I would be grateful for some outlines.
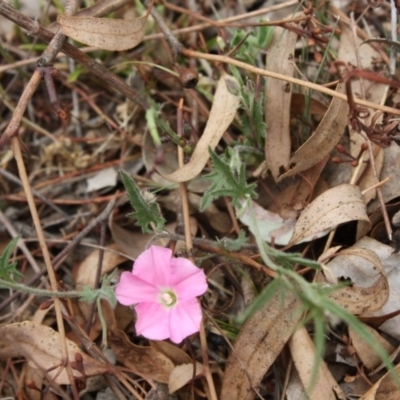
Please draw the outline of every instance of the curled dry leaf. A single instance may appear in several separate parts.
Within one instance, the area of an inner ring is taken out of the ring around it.
[[[0,327],[0,359],[19,357],[23,357],[27,359],[30,364],[33,365],[45,375],[57,384],[66,385],[70,383],[65,367],[62,367],[62,355],[60,345],[60,334],[49,327],[29,321],[11,324]],[[75,361],[75,354],[80,354],[83,360],[83,365],[86,376],[91,376],[103,374],[110,371],[107,365],[88,356],[73,342],[66,339],[68,355],[70,361]],[[72,369],[74,377],[82,377],[81,373],[74,369]]]
[[[168,385],[169,389],[169,393],[171,394],[175,392],[184,386],[189,382],[195,377],[203,373],[203,364],[196,362],[196,367],[195,371],[193,363],[179,365],[179,366],[175,367],[170,376]]]
[[[297,174],[308,169],[322,160],[329,155],[341,138],[347,125],[349,108],[347,102],[334,98],[331,102],[329,107],[324,117],[311,137],[297,150],[292,158],[287,165],[288,171],[281,175],[277,180],[280,181],[286,178]],[[339,84],[335,90],[339,93],[345,93],[345,88],[343,84]]]
[[[362,317],[367,317],[370,322],[378,325],[380,330],[400,341],[400,317],[398,316],[400,300],[400,278],[398,272],[398,268],[400,261],[400,254],[394,252],[393,248],[369,237],[364,237],[356,242],[349,250],[356,248],[368,249],[377,255],[385,271],[389,285],[389,297],[381,309]],[[367,288],[373,285],[376,280],[378,268],[374,263],[368,261],[364,258],[357,257],[353,255],[341,255],[329,262],[328,266],[333,276],[339,278],[343,276],[350,278],[354,286]],[[390,314],[392,318],[383,317]],[[379,317],[383,318],[379,322]],[[388,292],[384,290],[383,294]]]
[[[220,400],[238,399],[247,400],[253,399],[255,395],[253,388],[258,388],[263,377],[278,356],[289,339],[302,316],[298,308],[302,305],[292,292],[285,292],[283,297],[278,292],[258,311],[251,316],[243,326],[235,343],[234,348],[228,359]]]
[[[342,257],[342,260],[348,257],[356,256],[358,258],[362,258],[373,265],[374,274],[373,275],[374,280],[379,272],[379,277],[371,286],[363,287],[357,286],[349,287],[345,287],[334,292],[329,295],[330,298],[336,301],[349,312],[356,314],[370,313],[381,309],[385,304],[389,297],[389,283],[381,262],[376,253],[368,249],[362,248],[356,248],[352,247],[339,253],[341,254],[334,260],[328,264],[328,268],[332,262],[341,262],[337,259]],[[358,267],[362,271],[362,265],[359,261]],[[345,271],[345,276],[348,276]]]
[[[171,174],[163,175],[165,179],[174,182],[185,182],[199,175],[209,159],[209,148],[214,150],[225,132],[233,120],[240,103],[240,99],[238,95],[240,91],[240,87],[238,81],[232,76],[223,73],[218,83],[209,117],[204,131],[195,149],[189,162],[181,168]]]
[[[289,346],[293,361],[304,388],[308,391],[307,395],[310,400],[330,400],[345,399],[346,397],[333,377],[324,361],[320,359],[320,361],[315,379],[313,382],[313,369],[315,365],[317,355],[316,353],[314,344],[305,328],[302,327],[294,332],[289,342]]]
[[[350,287],[345,287],[330,294],[330,297],[335,300],[344,308],[353,314],[357,314],[370,313],[381,309],[387,302],[390,293],[388,280],[380,259],[374,251],[364,248],[354,246],[339,253],[339,255],[327,265],[335,276],[344,276],[352,278],[354,286]],[[364,280],[358,279],[355,277],[364,275]],[[376,281],[377,272],[380,275]],[[366,275],[369,279],[365,282]]]
[[[326,230],[330,230],[342,223],[355,220],[361,220],[370,222],[366,212],[366,206],[360,190],[357,186],[349,184],[342,184],[330,189],[326,191],[307,206],[300,216],[294,229],[294,232],[289,244],[293,245],[322,232]]]
[[[115,19],[91,17],[79,17],[63,15],[59,15],[57,21],[61,26],[62,33],[67,36],[84,44],[106,50],[117,51],[127,50],[136,46],[142,41],[145,31],[145,26],[147,19],[147,15],[139,18],[129,19]]]
[[[110,332],[108,340],[111,348],[114,352],[118,361],[128,368],[134,373],[146,379],[153,380],[164,383],[168,383],[169,377],[175,366],[173,362],[163,353],[152,347],[140,346],[136,345],[131,342],[123,331],[117,330],[115,329]]]
[[[265,140],[265,158],[267,166],[275,180],[276,180],[280,173],[282,168],[288,164],[290,158],[291,144],[289,124],[290,124],[290,104],[292,92],[292,85],[278,79],[268,78],[265,95],[265,120],[267,133]],[[267,56],[266,68],[271,71],[287,76],[292,76],[294,71],[294,53],[297,40],[297,34],[286,28],[275,27],[273,42]]]

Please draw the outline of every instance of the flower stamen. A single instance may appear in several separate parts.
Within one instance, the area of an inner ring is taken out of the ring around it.
[[[162,305],[169,308],[173,307],[176,303],[177,301],[177,297],[173,290],[166,290],[164,291],[162,291],[160,297],[160,301]]]

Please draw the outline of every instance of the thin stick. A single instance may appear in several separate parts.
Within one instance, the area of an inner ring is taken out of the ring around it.
[[[72,58],[93,73],[109,84],[111,88],[127,97],[142,107],[146,109],[148,105],[145,97],[126,84],[127,83],[102,65],[98,63],[93,59],[82,52],[78,48],[66,42],[61,49],[66,55]],[[48,43],[54,36],[54,34],[41,26],[38,22],[27,17],[11,6],[4,2],[4,0],[0,0],[0,15],[3,16],[28,31],[28,33],[41,39]]]
[[[187,251],[192,262],[194,261],[192,254],[193,245],[190,226],[190,219],[188,197],[186,183],[182,182],[180,185],[181,202],[182,206],[182,212],[184,223],[184,228],[185,240]],[[207,349],[207,341],[204,323],[204,317],[201,322],[200,333],[200,338],[203,360],[204,369],[203,372],[207,382],[210,393],[211,400],[218,400],[209,364]],[[183,99],[180,99],[177,115],[177,132],[179,136],[182,136],[182,121]],[[184,166],[184,153],[182,147],[178,146],[178,160],[180,169]]]
[[[259,75],[277,79],[301,86],[317,91],[344,101],[348,100],[346,95],[335,91],[323,86],[284,75],[274,72],[255,67],[246,63],[226,56],[209,54],[191,50],[189,49],[183,49],[182,54],[188,57],[192,57],[232,65]],[[400,110],[390,107],[374,103],[361,99],[354,99],[355,104],[392,114],[400,116]]]
[[[53,291],[58,291],[57,280],[53,269],[49,252],[47,248],[45,237],[41,226],[39,217],[31,190],[27,174],[24,163],[19,138],[13,135],[11,142],[18,168],[19,175],[21,179],[31,214],[38,238],[40,247],[42,251],[43,257],[50,282],[50,286]],[[76,387],[74,383],[73,375],[68,360],[68,355],[64,325],[61,308],[61,302],[59,298],[54,298],[54,306],[58,330],[60,337],[60,343],[62,359],[67,363],[67,370],[72,387],[76,392]],[[77,398],[76,396],[78,392],[74,393],[76,399],[79,398],[79,394]]]
[[[236,21],[244,20],[255,17],[275,11],[276,11],[295,5],[299,4],[298,0],[290,0],[281,4],[277,4],[257,10],[219,20],[214,22],[223,26]],[[171,32],[175,35],[184,34],[203,30],[212,26],[212,24],[208,22],[174,30]],[[146,35],[143,39],[143,41],[158,39],[164,37],[164,33],[158,33],[156,34]],[[173,9],[174,6],[166,2],[166,7]]]
[[[79,243],[96,225],[102,221],[106,220],[113,209],[117,200],[114,198],[100,214],[87,225],[85,227],[73,240],[69,242],[67,246],[54,258],[52,263],[54,270],[57,270],[64,260],[68,255]],[[15,293],[12,295],[5,299],[0,305],[0,313],[11,303],[16,299],[19,293]],[[26,284],[28,286],[35,284],[37,280],[41,278],[45,274],[46,270],[42,269],[41,271],[29,280]]]
[[[376,191],[380,204],[385,227],[389,240],[392,240],[392,229],[380,186],[376,186]],[[358,67],[361,68],[361,60],[359,52],[359,48],[357,45],[357,35],[356,24],[354,20],[354,14],[352,11],[351,16],[351,28],[353,33],[354,41],[354,46]],[[369,139],[367,141],[369,154],[370,158],[370,163],[372,170],[376,183],[379,183],[379,176],[376,167],[374,153],[373,145]],[[365,99],[366,95],[364,85],[364,81],[360,78],[360,89],[362,97]]]
[[[185,241],[187,250],[189,257],[193,262],[193,258],[191,255],[193,247],[191,231],[190,226],[190,219],[188,199],[188,195],[186,185],[184,181],[180,185],[181,202],[182,206],[182,211],[184,223],[184,227]],[[182,136],[182,120],[183,98],[179,102],[177,117],[177,132],[179,136]],[[179,166],[181,169],[184,165],[184,153],[182,147],[178,145],[178,160]]]
[[[18,102],[18,104],[6,129],[0,139],[0,150],[4,145],[12,136],[17,134],[21,121],[23,115],[29,102],[41,82],[42,76],[37,68],[32,75],[29,81]]]
[[[20,249],[35,272],[38,273],[42,270],[41,269],[27,247],[24,240],[21,237],[16,244],[19,249]],[[11,237],[14,238],[20,236],[13,226],[4,213],[0,209],[0,221],[7,230]],[[43,283],[47,286],[47,280],[43,279]]]

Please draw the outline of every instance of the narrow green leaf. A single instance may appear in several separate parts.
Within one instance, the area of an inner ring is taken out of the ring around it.
[[[23,276],[16,268],[17,264],[8,262],[15,247],[20,237],[17,237],[9,242],[3,253],[0,257],[0,279],[11,282],[16,280],[14,279]]]
[[[163,229],[165,221],[161,214],[158,204],[150,201],[146,201],[135,182],[125,171],[121,170],[121,174],[128,198],[135,212],[128,215],[136,218],[138,227],[139,225],[144,233],[152,233],[154,230],[159,231]]]
[[[257,196],[256,191],[255,193],[256,184],[247,184],[245,174],[245,166],[241,163],[239,158],[232,154],[230,160],[231,162],[227,162],[210,149],[210,155],[214,169],[214,172],[205,176],[204,178],[212,181],[212,184],[204,194],[200,208],[201,212],[210,205],[212,201],[221,196],[228,196],[232,198],[232,206],[240,206],[240,200],[248,198],[256,198]]]

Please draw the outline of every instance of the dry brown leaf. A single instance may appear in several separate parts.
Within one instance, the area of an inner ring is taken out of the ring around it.
[[[287,165],[288,171],[281,175],[277,180],[280,181],[286,178],[297,174],[308,169],[322,160],[329,155],[341,138],[347,125],[349,108],[347,102],[334,98],[331,102],[325,115],[312,136],[297,150],[292,158]],[[339,84],[335,90],[339,93],[344,93],[345,89],[344,84]]]
[[[400,390],[393,378],[392,374],[388,371],[384,376],[371,387],[359,400],[400,400]],[[400,365],[397,365],[395,369],[398,375],[400,374]]]
[[[34,366],[50,379],[57,384],[64,385],[70,384],[65,367],[57,368],[62,365],[62,358],[60,346],[60,334],[49,327],[29,321],[11,324],[0,327],[0,359],[19,357],[25,357],[30,364]],[[72,341],[66,339],[69,360],[74,362],[76,354],[81,354],[83,361],[83,365],[86,376],[100,375],[110,371],[107,365],[88,356]],[[74,377],[82,377],[82,374],[76,370],[72,369]]]
[[[258,388],[263,377],[278,356],[289,339],[302,316],[299,310],[301,303],[293,293],[286,291],[283,297],[278,292],[258,311],[250,317],[242,328],[236,340],[233,351],[229,356],[225,373],[220,400],[229,400],[234,399],[249,400],[254,398],[255,393],[251,388]]]
[[[372,370],[379,366],[382,362],[381,358],[372,348],[370,344],[366,341],[349,325],[349,335],[352,341],[352,345],[355,349],[360,360],[365,365],[368,370]],[[375,341],[381,345],[389,355],[396,349],[386,340],[373,328],[363,323],[364,329],[369,331],[371,335],[375,338]]]
[[[62,33],[67,36],[84,44],[106,50],[117,51],[128,50],[138,45],[143,39],[145,31],[145,26],[147,19],[147,15],[139,18],[129,19],[117,19],[90,17],[79,17],[63,15],[59,15],[57,21],[61,26]]]
[[[288,164],[290,158],[291,144],[290,131],[289,127],[290,123],[290,104],[292,93],[292,85],[278,79],[268,78],[266,87],[265,98],[265,120],[267,132],[265,140],[265,154],[266,166],[271,172],[275,180],[280,174],[282,168]],[[273,41],[267,56],[266,68],[271,71],[287,76],[292,76],[294,71],[294,53],[297,40],[297,34],[285,28],[275,27]]]
[[[153,236],[149,234],[143,234],[142,232],[132,231],[123,228],[118,225],[113,219],[112,215],[110,215],[109,221],[108,221],[113,240],[117,246],[119,250],[134,260],[146,249],[146,247]]]
[[[336,301],[349,312],[355,314],[362,314],[376,311],[381,309],[387,301],[389,297],[389,283],[381,262],[376,253],[368,249],[362,248],[354,248],[354,247],[340,252],[341,256],[346,257],[355,256],[360,257],[366,260],[374,266],[375,271],[374,276],[378,273],[380,274],[379,278],[370,287],[359,287],[355,286],[351,287],[345,287],[334,292],[329,295],[330,298]],[[339,255],[334,261],[338,262]]]
[[[342,184],[326,191],[307,206],[300,216],[296,224],[293,235],[290,241],[291,245],[298,243],[308,238],[318,234],[326,230],[332,229],[342,223],[355,220],[361,220],[369,222],[366,212],[366,206],[360,190],[357,186],[348,184]]]
[[[187,364],[191,363],[192,359],[186,352],[177,346],[170,343],[166,341],[150,341],[150,346],[160,352],[167,356],[175,365]]]
[[[92,252],[76,267],[74,275],[75,275],[75,283],[77,288],[81,289],[86,286],[94,288],[95,284],[98,260],[99,260],[99,249],[96,249]],[[112,244],[107,246],[103,256],[102,265],[101,276],[113,270],[120,264],[126,260],[126,258],[115,252],[120,250],[116,244]]]
[[[209,158],[209,148],[214,150],[225,132],[233,120],[240,103],[240,99],[238,95],[240,88],[239,84],[233,76],[223,74],[219,80],[218,83],[209,117],[204,131],[197,145],[189,162],[181,168],[171,174],[163,175],[165,179],[174,182],[185,182],[199,175],[205,166]]]
[[[164,383],[168,383],[169,377],[175,366],[173,362],[163,353],[154,348],[136,345],[131,342],[123,331],[117,330],[112,330],[109,334],[108,342],[112,350],[114,351],[118,361],[128,368],[134,373],[146,379],[153,380]]]
[[[398,272],[398,267],[400,260],[400,254],[394,252],[393,248],[382,243],[370,237],[364,237],[356,242],[349,250],[356,248],[368,249],[374,253],[378,257],[385,271],[389,285],[389,297],[386,303],[377,311],[360,316],[362,318],[375,326],[379,326],[380,331],[384,332],[396,339],[400,340],[400,317],[398,316],[400,300],[400,280]],[[365,288],[372,286],[375,282],[380,266],[367,259],[345,254],[345,256],[340,255],[329,262],[327,266],[334,277],[339,278],[343,276],[350,278],[354,286]],[[386,293],[384,291],[381,295]]]
[[[305,110],[306,104],[306,98],[304,94],[300,93],[293,93],[291,99],[290,108],[291,114],[298,115],[302,115]],[[316,99],[310,97],[308,106],[308,110],[311,115],[324,116],[328,110],[327,106]]]
[[[193,363],[179,365],[179,366],[175,367],[170,376],[169,383],[168,382],[169,393],[171,394],[175,392],[184,386],[189,382],[195,377],[200,375],[203,371],[203,364],[196,362],[196,370],[194,371]]]
[[[306,389],[310,400],[336,400],[339,398],[346,398],[343,392],[331,374],[325,362],[321,359],[318,367],[317,374],[314,381],[312,380],[313,376],[313,369],[315,365],[317,355],[316,353],[314,344],[305,328],[302,327],[294,332],[289,342],[289,346],[295,367],[299,375],[304,388]]]

